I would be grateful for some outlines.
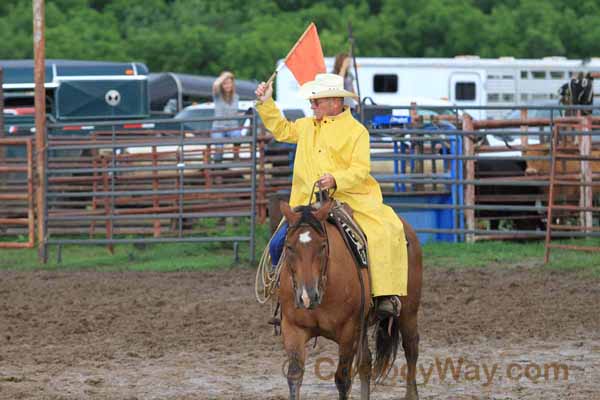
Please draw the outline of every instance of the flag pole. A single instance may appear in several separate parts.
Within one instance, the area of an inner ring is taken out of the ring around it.
[[[311,22],[304,32],[291,49],[288,53],[284,59],[284,60],[275,70],[266,83],[266,86],[268,86],[272,83],[276,76],[278,72],[282,69],[290,55],[292,54],[308,33],[310,31],[311,27],[315,26],[314,22]]]
[[[358,77],[357,65],[356,61],[354,44],[354,40],[351,22],[348,22],[349,41],[350,47],[350,56],[352,60],[354,71],[354,78],[356,83],[357,93],[358,97],[357,112],[360,113],[361,107],[361,98],[359,82]]]
[[[266,84],[267,88],[274,80],[278,72],[282,69],[285,64],[285,61],[281,63],[272,74],[268,80],[267,80]]]

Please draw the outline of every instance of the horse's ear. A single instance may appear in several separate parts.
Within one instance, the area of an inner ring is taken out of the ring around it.
[[[288,203],[284,201],[280,201],[280,210],[283,215],[288,222],[288,223],[293,225],[296,221],[294,221],[298,218],[296,214],[292,209]]]
[[[325,221],[333,205],[333,201],[329,200],[327,202],[323,203],[321,207],[316,211],[312,212],[314,216],[318,221],[323,222]]]

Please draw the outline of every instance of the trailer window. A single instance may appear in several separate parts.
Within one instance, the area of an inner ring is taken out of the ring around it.
[[[510,93],[503,93],[502,96],[502,101],[505,102],[514,102],[514,94]]]
[[[492,103],[493,102],[499,102],[500,96],[500,94],[498,93],[489,93],[488,96],[488,102]]]
[[[532,71],[532,75],[533,79],[546,79],[546,71]]]
[[[564,79],[564,71],[550,71],[551,80],[552,79]]]
[[[463,101],[471,101],[476,99],[476,87],[475,82],[456,82],[455,87],[455,91],[456,95],[455,96],[456,100]]]
[[[383,74],[379,75],[374,75],[373,84],[374,88],[374,92],[379,93],[396,93],[398,90],[398,76],[395,74]]]
[[[527,79],[528,77],[528,71],[524,70],[522,70],[521,73],[521,79]]]

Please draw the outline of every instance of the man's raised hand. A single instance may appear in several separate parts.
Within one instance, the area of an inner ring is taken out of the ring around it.
[[[272,97],[273,91],[273,86],[271,81],[268,86],[265,82],[261,82],[258,86],[255,92],[257,99],[263,102],[268,100]]]

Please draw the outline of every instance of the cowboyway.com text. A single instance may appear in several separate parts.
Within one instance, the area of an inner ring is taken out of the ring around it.
[[[539,364],[534,362],[512,362],[502,363],[472,362],[465,358],[461,357],[454,359],[449,357],[443,358],[436,357],[433,362],[417,364],[417,381],[422,381],[425,386],[434,379],[440,382],[472,382],[487,386],[491,385],[494,381],[499,382],[504,380],[516,382],[522,379],[526,379],[534,383],[540,383],[552,381],[569,381],[569,368],[566,364],[555,362]],[[328,357],[320,357],[315,360],[313,373],[320,380],[328,381],[333,380],[338,360]],[[388,384],[404,382],[407,374],[407,366],[404,364],[400,366],[394,365],[385,381]],[[284,365],[283,370],[285,375],[287,365]]]

